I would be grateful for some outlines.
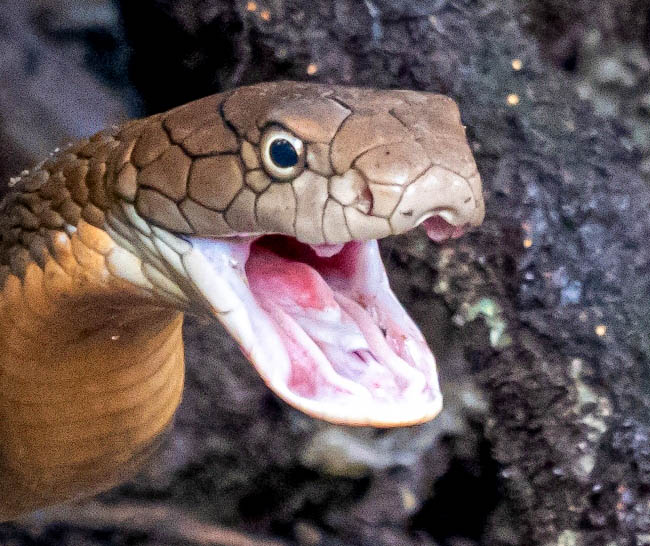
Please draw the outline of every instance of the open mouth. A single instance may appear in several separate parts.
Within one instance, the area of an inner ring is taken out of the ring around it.
[[[440,411],[442,403],[434,357],[417,327],[391,291],[376,241],[355,241],[333,245],[308,245],[284,235],[252,235],[220,239],[192,238],[192,259],[202,267],[188,267],[191,278],[214,312],[271,389],[284,400],[307,414],[339,424],[388,427],[419,423],[431,419]],[[429,236],[437,241],[459,236],[462,230],[435,216],[422,222]]]

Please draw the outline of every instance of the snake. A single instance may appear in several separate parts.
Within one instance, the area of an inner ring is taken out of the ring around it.
[[[149,117],[125,122],[58,149],[37,166],[12,179],[0,207],[0,520],[8,520],[37,509],[101,491],[127,479],[158,449],[181,401],[184,377],[183,318],[186,313],[206,315],[222,325],[271,390],[281,399],[310,416],[341,425],[391,427],[427,422],[440,412],[442,401],[434,357],[420,331],[391,290],[377,240],[422,226],[432,241],[446,241],[481,223],[485,212],[480,177],[455,101],[441,94],[404,90],[379,90],[285,81],[250,85],[218,93]]]

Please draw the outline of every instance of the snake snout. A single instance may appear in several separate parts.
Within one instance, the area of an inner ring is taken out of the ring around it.
[[[400,233],[410,230],[433,216],[438,215],[453,227],[476,226],[482,222],[484,215],[484,205],[479,178],[478,174],[465,178],[440,166],[433,166],[428,169],[419,177],[405,188],[401,200],[390,218],[391,226],[396,233]]]
[[[443,166],[433,165],[416,141],[380,145],[360,155],[345,173],[331,177],[329,183],[329,194],[335,201],[343,206],[350,234],[355,239],[382,238],[388,235],[402,233],[414,228],[434,216],[446,224],[445,233],[454,234],[469,226],[477,226],[483,221],[484,207],[479,174],[475,171],[471,176],[464,177]],[[343,240],[334,239],[329,242],[342,242]],[[436,240],[446,238],[435,236]]]

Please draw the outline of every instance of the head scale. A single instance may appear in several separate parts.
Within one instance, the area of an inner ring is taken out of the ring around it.
[[[373,239],[409,230],[429,216],[442,213],[445,219],[455,225],[480,223],[484,214],[480,181],[455,102],[441,95],[409,91],[385,91],[292,82],[279,82],[254,85],[202,99],[142,122],[131,156],[131,176],[137,183],[130,186],[128,192],[141,216],[172,231],[220,237],[237,233],[283,233],[308,243],[336,243],[356,239]]]

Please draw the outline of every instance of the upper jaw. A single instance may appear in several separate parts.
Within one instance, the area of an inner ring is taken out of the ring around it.
[[[280,398],[309,415],[339,424],[387,427],[408,425],[431,420],[441,409],[442,401],[437,378],[435,360],[420,332],[390,290],[376,241],[352,242],[338,249],[326,247],[279,249],[281,256],[275,254],[258,235],[225,239],[189,238],[193,250],[182,258],[190,280],[213,313],[239,344],[242,351],[253,364],[265,382]],[[296,280],[309,284],[308,297],[301,300]],[[274,242],[292,245],[291,238]],[[298,260],[295,253],[309,253]]]

